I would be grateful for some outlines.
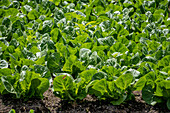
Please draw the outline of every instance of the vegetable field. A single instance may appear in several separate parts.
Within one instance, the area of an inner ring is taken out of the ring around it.
[[[51,89],[54,95],[59,98],[68,102],[72,102],[81,101],[90,95],[100,101],[106,101],[113,105],[121,105],[134,100],[134,91],[141,91],[144,102],[149,105],[166,105],[166,108],[170,110],[170,0],[81,0],[1,0],[0,3],[0,94],[3,96],[7,95],[14,99],[22,99],[25,101],[35,98],[44,99],[43,95],[47,90]]]

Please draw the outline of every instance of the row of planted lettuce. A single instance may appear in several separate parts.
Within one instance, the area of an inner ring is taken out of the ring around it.
[[[51,87],[56,96],[66,100],[81,100],[87,96],[87,94],[94,95],[100,100],[104,100],[108,101],[114,105],[118,105],[134,98],[132,91],[138,91],[142,90],[142,96],[145,102],[152,105],[162,103],[166,103],[170,110],[170,18],[168,18],[170,3],[168,0],[97,0],[29,0],[1,0],[0,5],[0,90],[1,95],[9,94],[15,98],[22,98],[26,99],[33,98],[43,98],[43,93]]]

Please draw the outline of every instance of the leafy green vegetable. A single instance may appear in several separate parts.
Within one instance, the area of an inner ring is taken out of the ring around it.
[[[5,60],[1,60],[0,63],[0,68],[8,68],[8,64]]]
[[[54,80],[54,84],[53,82],[54,88],[54,90],[58,96],[59,94],[61,98],[65,99],[69,98],[67,99],[74,100],[70,93],[72,93],[74,84],[73,81],[69,76],[65,75],[61,75],[57,76]]]
[[[119,105],[127,100],[131,100],[133,96],[132,91],[137,90],[142,90],[144,100],[149,104],[153,105],[161,103],[167,103],[167,107],[170,109],[169,104],[170,90],[169,86],[170,70],[170,30],[169,7],[170,1],[166,0],[162,1],[158,0],[124,0],[117,1],[111,0],[81,0],[77,2],[76,0],[17,0],[1,0],[0,3],[0,85],[0,94],[9,94],[16,98],[23,98],[27,99],[35,97],[42,98],[45,91],[50,87],[52,87],[57,97],[68,100],[82,100],[88,94],[95,95],[100,100],[105,100],[110,102],[115,105]]]
[[[33,73],[35,72],[27,71],[27,68],[26,71],[22,71],[19,75],[19,73],[17,73],[13,76],[9,75],[2,76],[1,79],[2,83],[4,86],[5,87],[1,89],[1,92],[5,92],[3,91],[5,90],[9,93],[15,94],[17,98],[24,98],[22,97],[26,98],[24,99],[34,97],[41,98],[43,97],[43,93],[49,88],[49,80],[45,78],[40,78],[39,74]],[[28,95],[27,96],[27,97],[24,96]]]
[[[133,76],[130,74],[124,74],[126,75],[121,75],[116,81],[116,83],[117,87],[118,87],[124,90],[129,86],[133,79]]]
[[[151,85],[147,85],[149,86],[145,86],[142,90],[142,97],[145,101],[147,103],[152,105],[156,104],[156,101],[153,100],[154,94],[153,96],[154,91],[155,90],[153,90]]]

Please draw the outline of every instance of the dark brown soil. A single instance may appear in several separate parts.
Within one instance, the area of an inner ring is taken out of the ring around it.
[[[8,113],[11,109],[15,109],[16,111],[16,113],[28,113],[30,109],[36,110],[35,111],[35,113],[74,113],[78,112],[85,113],[170,113],[170,112],[166,107],[166,105],[152,106],[148,105],[143,101],[141,96],[141,92],[133,92],[135,95],[135,99],[136,100],[127,102],[118,106],[114,106],[104,101],[100,101],[93,97],[89,95],[83,100],[78,102],[72,102],[62,101],[54,95],[50,89],[44,93],[44,98],[43,100],[33,99],[28,100],[30,101],[25,102],[22,100],[18,100],[12,99],[9,97],[0,95],[0,113]]]

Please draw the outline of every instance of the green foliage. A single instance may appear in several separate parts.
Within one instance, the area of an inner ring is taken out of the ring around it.
[[[14,97],[19,98],[24,98],[26,99],[34,97],[41,98],[43,97],[43,93],[49,88],[49,83],[48,79],[44,78],[41,78],[40,75],[34,72],[28,71],[24,71],[24,70],[19,73],[21,74],[17,73],[13,76],[9,75],[5,75],[1,77],[1,85],[2,85],[5,87],[1,89],[1,93],[5,92],[6,90],[9,93],[17,95]],[[25,68],[27,67],[22,67]]]
[[[61,75],[57,76],[54,80],[54,84],[53,82],[54,87],[53,85],[54,89],[54,92],[55,90],[56,94],[59,94],[61,98],[66,99],[74,100],[71,95],[70,93],[72,93],[74,86],[73,88],[74,84],[73,81],[69,76],[65,75]]]
[[[154,105],[160,103],[167,103],[167,106],[170,110],[170,86],[169,82],[170,76],[170,31],[169,6],[170,2],[167,0],[162,1],[158,0],[149,1],[147,0],[140,0],[136,1],[132,0],[127,1],[103,0],[53,0],[1,0],[0,3],[0,85],[0,94],[10,94],[15,98],[29,98],[38,97],[42,98],[44,93],[50,86],[58,97],[68,100],[84,99],[87,94],[95,95],[98,99],[110,101],[114,105],[119,105],[127,100],[132,99],[132,91],[137,90],[142,90],[144,100],[149,104]]]
[[[132,83],[133,77],[131,74],[124,74],[126,75],[121,75],[116,81],[117,88],[118,86],[119,88],[124,90]]]

